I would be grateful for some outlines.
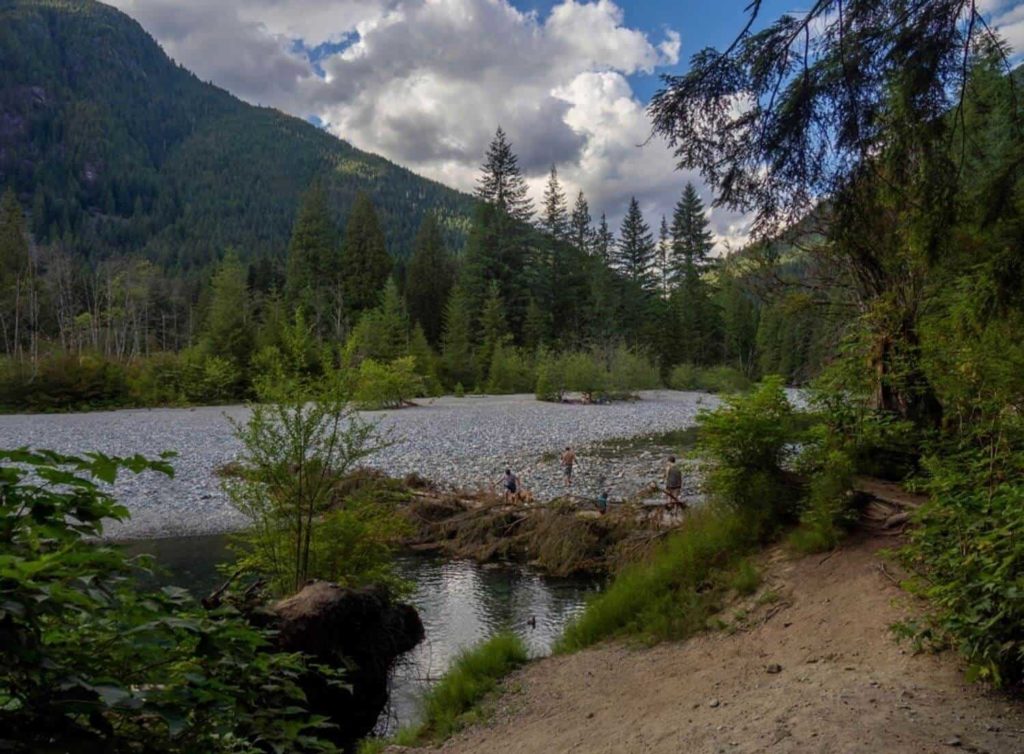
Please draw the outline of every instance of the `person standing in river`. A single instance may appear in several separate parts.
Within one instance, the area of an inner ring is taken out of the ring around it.
[[[571,491],[573,480],[573,473],[576,456],[574,452],[570,446],[566,446],[560,458],[561,463],[563,470],[564,477],[567,488]]]

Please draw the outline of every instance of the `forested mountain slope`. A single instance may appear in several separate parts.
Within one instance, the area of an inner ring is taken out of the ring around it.
[[[232,244],[244,258],[284,254],[299,197],[316,177],[324,182],[336,219],[343,222],[358,190],[368,192],[378,210],[392,254],[405,257],[425,211],[436,209],[450,235],[460,239],[473,201],[467,196],[356,148],[311,124],[272,109],[250,106],[175,64],[136,22],[113,8],[91,0],[0,0],[0,187],[13,184],[24,206],[31,209],[33,235],[39,243],[63,239],[81,254],[96,258],[138,251],[171,268],[187,269],[205,265]]]

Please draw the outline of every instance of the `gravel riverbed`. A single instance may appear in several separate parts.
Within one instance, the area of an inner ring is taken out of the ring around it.
[[[717,399],[704,393],[668,391],[642,392],[640,400],[606,405],[557,404],[537,402],[531,395],[443,398],[421,401],[419,406],[388,412],[365,412],[364,417],[378,422],[382,431],[389,432],[394,444],[370,459],[369,464],[397,477],[414,472],[450,487],[485,488],[497,482],[507,464],[538,500],[561,494],[565,488],[556,454],[568,443],[579,452],[575,491],[582,496],[596,496],[598,477],[606,477],[613,499],[632,496],[643,486],[657,480],[664,463],[663,448],[633,446],[620,458],[595,445],[607,440],[678,430],[694,424],[699,409],[717,406]],[[240,406],[181,409],[146,409],[55,415],[0,415],[0,447],[33,446],[67,452],[100,451],[114,455],[157,454],[165,450],[176,451],[174,479],[155,474],[125,475],[115,484],[115,494],[133,513],[129,521],[108,527],[107,535],[117,539],[213,533],[242,528],[247,520],[228,503],[213,470],[236,457],[239,447],[227,417],[244,420],[248,409]]]

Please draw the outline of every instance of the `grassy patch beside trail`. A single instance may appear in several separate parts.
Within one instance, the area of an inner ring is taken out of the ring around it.
[[[705,628],[708,620],[719,608],[725,591],[732,586],[732,572],[756,543],[757,527],[741,514],[709,507],[692,513],[683,528],[672,535],[645,560],[624,568],[606,590],[592,599],[583,613],[569,625],[556,646],[556,652],[573,652],[592,645],[604,639],[625,636],[636,636],[648,641],[685,638]]]
[[[418,725],[401,729],[391,741],[380,739],[369,739],[360,746],[359,754],[376,754],[392,743],[409,746],[445,739],[478,718],[478,704],[485,696],[496,688],[500,680],[527,661],[528,653],[523,640],[509,631],[497,635],[461,653],[439,682],[427,692],[422,702],[424,720]]]

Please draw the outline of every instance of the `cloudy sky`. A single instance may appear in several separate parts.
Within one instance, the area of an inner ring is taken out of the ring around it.
[[[551,164],[556,164],[570,199],[583,188],[595,216],[604,211],[616,225],[630,196],[637,196],[653,228],[667,215],[686,181],[695,177],[675,171],[671,155],[661,140],[652,140],[643,108],[659,84],[659,75],[684,71],[689,56],[702,47],[727,45],[742,25],[748,0],[589,0],[215,0],[107,0],[137,19],[178,62],[251,103],[273,106],[318,123],[358,147],[385,156],[424,175],[468,191],[473,188],[483,153],[498,123],[507,131],[538,199]],[[1018,50],[1024,48],[1024,3],[1014,0],[983,0],[988,12]],[[715,210],[710,218],[721,243],[741,241],[744,218]],[[807,0],[765,0],[763,14],[767,19],[802,7]]]

